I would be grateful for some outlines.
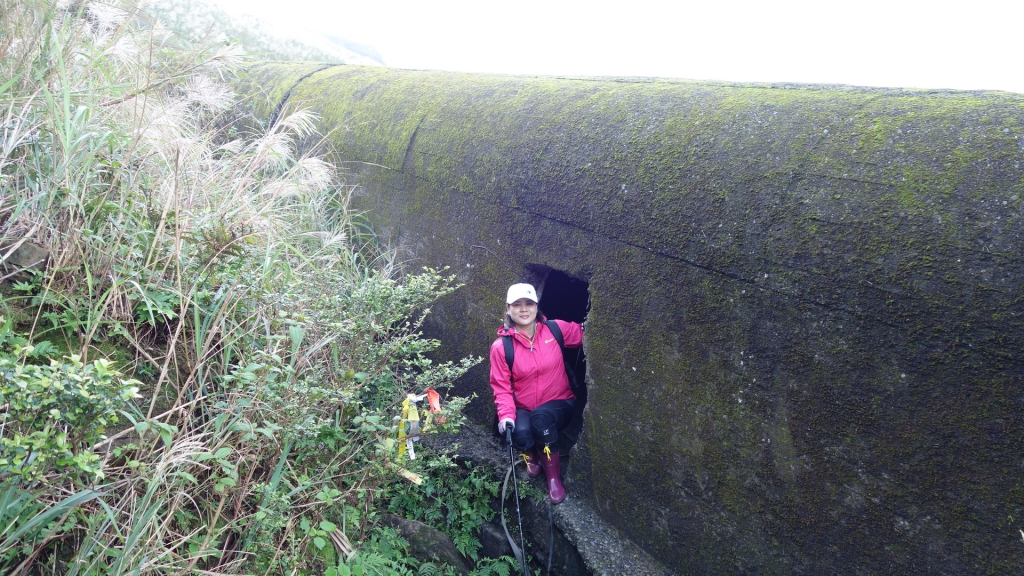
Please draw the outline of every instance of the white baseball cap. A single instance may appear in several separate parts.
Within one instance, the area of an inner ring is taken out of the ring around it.
[[[528,299],[536,303],[539,302],[535,288],[530,284],[521,283],[512,285],[508,289],[506,303],[510,304],[522,298]]]

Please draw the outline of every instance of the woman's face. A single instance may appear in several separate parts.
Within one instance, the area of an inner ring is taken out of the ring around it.
[[[507,306],[507,312],[511,317],[513,321],[517,326],[525,328],[529,326],[535,322],[538,311],[538,304],[526,298],[522,298]]]

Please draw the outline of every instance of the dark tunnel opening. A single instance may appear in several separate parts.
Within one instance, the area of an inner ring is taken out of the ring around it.
[[[590,305],[589,282],[575,278],[559,270],[537,265],[528,267],[540,297],[539,308],[541,313],[549,319],[555,319],[585,324]],[[579,386],[573,420],[562,432],[559,449],[565,454],[576,444],[583,429],[583,412],[587,402],[588,392],[586,382],[587,368],[586,355],[582,348],[566,350],[568,363],[574,368]]]

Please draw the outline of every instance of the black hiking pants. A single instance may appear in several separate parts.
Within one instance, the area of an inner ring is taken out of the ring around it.
[[[557,441],[559,431],[567,426],[572,421],[575,404],[575,400],[552,400],[541,405],[532,411],[517,407],[516,416],[516,424],[512,434],[514,446],[520,450],[526,451],[538,444],[545,445],[550,445]]]

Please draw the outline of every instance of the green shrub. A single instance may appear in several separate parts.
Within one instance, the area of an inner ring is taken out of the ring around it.
[[[494,519],[496,514],[491,505],[499,491],[499,482],[493,478],[493,470],[468,464],[464,467],[454,465],[446,455],[432,454],[428,452],[418,469],[425,470],[423,485],[418,486],[403,482],[390,483],[385,493],[389,510],[411,519],[416,519],[431,525],[449,534],[459,551],[465,556],[475,561],[479,560],[479,531],[482,525]]]
[[[40,366],[24,363],[24,358],[0,357],[0,429],[0,485],[15,479],[27,483],[39,480],[50,474],[67,475],[92,480],[102,478],[100,457],[92,451],[92,445],[100,440],[107,427],[117,422],[117,412],[138,396],[139,382],[132,379],[122,379],[106,360],[100,359],[85,365],[76,355],[62,363],[56,362]]]

